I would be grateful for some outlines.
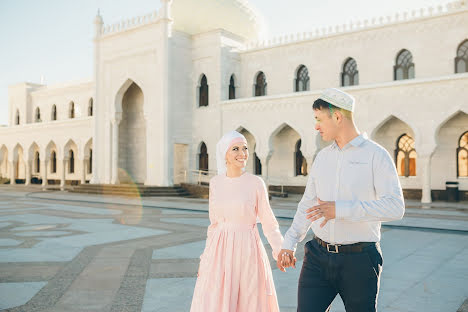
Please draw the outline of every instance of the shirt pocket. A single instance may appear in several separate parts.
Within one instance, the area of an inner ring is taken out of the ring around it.
[[[356,193],[362,196],[361,191],[367,190],[373,188],[372,179],[372,167],[371,162],[366,161],[354,160],[348,160],[346,168],[344,174],[344,180],[348,186],[352,189],[352,193]]]

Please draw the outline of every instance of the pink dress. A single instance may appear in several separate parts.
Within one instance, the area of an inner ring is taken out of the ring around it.
[[[208,228],[206,246],[201,258],[199,270],[190,312],[275,312],[279,310],[270,264],[256,225],[257,217],[262,224],[264,233],[273,250],[273,256],[276,260],[283,241],[278,223],[270,207],[266,188],[262,179],[249,173],[245,173],[238,178],[230,178],[224,175],[217,175],[210,180],[209,213],[211,224]]]

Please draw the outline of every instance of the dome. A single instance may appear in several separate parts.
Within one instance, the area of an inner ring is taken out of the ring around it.
[[[173,29],[187,33],[192,35],[218,29],[223,29],[249,40],[256,40],[261,38],[264,34],[265,29],[263,19],[248,2],[248,0],[174,0],[172,4],[171,14],[173,21]]]

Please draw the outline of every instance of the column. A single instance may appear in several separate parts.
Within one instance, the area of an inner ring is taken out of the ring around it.
[[[82,160],[81,173],[81,179],[80,183],[83,184],[87,183],[86,182],[86,170],[87,160],[85,159]]]
[[[15,178],[16,179],[15,173],[16,163],[15,161],[11,161],[9,162],[10,176],[10,184],[12,185],[16,184]]]
[[[61,171],[61,176],[60,189],[63,191],[65,188],[65,176],[67,160],[65,159],[64,159],[60,162],[62,162]]]
[[[420,163],[420,167],[422,170],[422,194],[421,203],[428,204],[432,202],[431,193],[431,162],[432,154],[429,155],[421,156],[417,159]]]
[[[114,184],[119,184],[118,173],[119,150],[119,124],[121,120],[117,118],[112,120],[112,178],[111,183]]]
[[[94,45],[94,80],[95,84],[93,110],[93,124],[94,128],[93,139],[93,144],[92,142],[94,156],[92,160],[93,164],[92,163],[93,173],[90,183],[95,184],[102,183],[105,176],[104,172],[100,166],[99,159],[101,159],[101,164],[103,164],[102,160],[105,153],[105,149],[103,145],[109,143],[105,141],[105,136],[104,127],[101,125],[104,120],[104,112],[101,104],[104,104],[104,97],[101,96],[101,73],[100,68],[101,64],[100,59],[100,41],[104,23],[102,17],[98,11],[94,21],[95,31],[95,36],[93,41]]]
[[[43,190],[45,190],[47,186],[47,168],[48,162],[44,160],[44,161],[41,162],[41,170],[42,182],[42,186]]]
[[[267,191],[268,190],[269,184],[269,161],[271,158],[271,154],[263,155],[257,154],[257,156],[260,160],[262,168],[262,176],[267,187]]]
[[[31,177],[31,163],[33,163],[29,160],[28,160],[26,161],[25,162],[26,169],[25,176],[25,186],[26,186],[30,185]]]

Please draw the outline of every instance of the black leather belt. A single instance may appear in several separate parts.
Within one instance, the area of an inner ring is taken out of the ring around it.
[[[320,246],[324,247],[328,252],[333,253],[354,253],[361,252],[367,247],[374,246],[378,243],[372,242],[364,242],[345,245],[335,244],[337,245],[330,244],[322,240],[316,236],[313,238],[318,242]]]

